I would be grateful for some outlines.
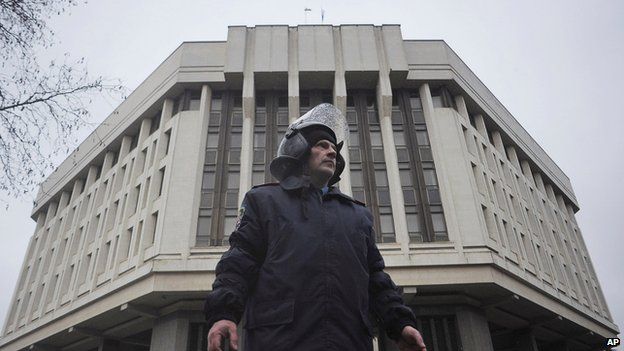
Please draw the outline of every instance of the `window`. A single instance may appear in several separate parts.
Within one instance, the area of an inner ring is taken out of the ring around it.
[[[349,91],[347,98],[347,108],[346,115],[349,126],[350,135],[349,144],[349,158],[351,174],[351,182],[353,195],[358,200],[369,204],[373,212],[375,230],[378,242],[395,242],[395,238],[393,216],[390,198],[389,184],[383,148],[383,142],[374,92],[368,91]],[[405,137],[400,129],[395,128],[396,143],[405,149]]]
[[[400,141],[395,144],[399,166],[400,179],[408,222],[410,240],[414,242],[442,240],[448,240],[446,224],[445,224],[438,179],[436,172],[428,133],[421,102],[417,91],[398,90],[393,92],[392,121],[393,135]]]

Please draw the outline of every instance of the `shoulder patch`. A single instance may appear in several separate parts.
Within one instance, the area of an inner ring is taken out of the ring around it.
[[[257,188],[268,186],[279,186],[279,183],[275,182],[270,182],[272,183],[266,183],[258,185],[252,186],[252,189]]]
[[[235,225],[235,229],[233,230],[238,230],[240,226],[242,219],[245,213],[245,207],[243,204],[239,209],[238,215],[239,214]]]

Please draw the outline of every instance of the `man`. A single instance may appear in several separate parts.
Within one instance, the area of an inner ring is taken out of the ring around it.
[[[375,244],[371,212],[361,203],[345,195],[333,186],[346,165],[340,153],[344,141],[338,143],[336,131],[348,136],[347,124],[340,111],[330,104],[321,104],[291,124],[278,150],[278,157],[271,162],[270,171],[281,183],[256,186],[245,195],[236,227],[230,238],[231,246],[216,267],[216,280],[204,306],[209,328],[208,351],[221,350],[222,339],[229,336],[231,349],[237,349],[238,339],[236,325],[245,311],[245,351],[263,350],[372,350],[372,327],[369,318],[369,310],[381,322],[390,338],[396,340],[401,350],[426,350],[421,335],[415,328],[415,318],[411,310],[404,305],[395,285],[383,270],[384,262]]]

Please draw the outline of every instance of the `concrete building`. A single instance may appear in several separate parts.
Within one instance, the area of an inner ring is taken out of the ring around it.
[[[215,266],[225,249],[243,194],[253,185],[272,181],[267,167],[289,122],[320,102],[332,102],[345,112],[351,130],[341,190],[368,204],[375,217],[377,238],[391,275],[403,290],[406,302],[414,308],[430,351],[484,351],[603,350],[604,338],[618,334],[574,216],[579,207],[569,179],[444,41],[403,40],[399,26],[347,25],[341,26],[279,26],[229,27],[227,41],[182,43],[41,186],[31,217],[37,222],[2,333],[0,350],[202,350],[206,332],[201,310],[205,294],[211,289]],[[382,332],[377,331],[378,350],[396,350]]]

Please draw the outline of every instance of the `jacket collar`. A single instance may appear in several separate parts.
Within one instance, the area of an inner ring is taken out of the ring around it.
[[[284,179],[279,183],[281,187],[285,190],[290,191],[303,188],[307,188],[311,187],[310,178],[304,175],[302,176],[290,176]],[[342,193],[337,187],[333,186],[329,186],[329,192],[324,196],[331,197],[335,197],[340,198],[347,201],[357,203],[365,206],[366,205],[356,200],[349,196]]]
[[[288,190],[292,190],[299,189],[303,187],[307,187],[306,188],[310,186],[310,181],[308,176],[302,175],[304,176],[289,176],[280,181],[280,185],[283,189]]]

